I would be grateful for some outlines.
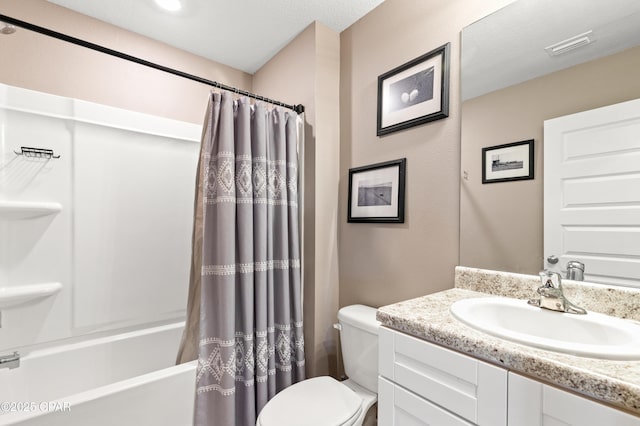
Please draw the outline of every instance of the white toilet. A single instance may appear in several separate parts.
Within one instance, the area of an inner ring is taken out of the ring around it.
[[[378,328],[380,324],[375,318],[377,309],[361,305],[351,305],[340,309],[338,313],[339,324],[337,328],[341,331],[341,344],[345,371],[349,379],[341,382],[327,376],[308,379],[295,384],[283,390],[267,403],[258,417],[256,426],[361,426],[368,410],[377,401],[378,357]]]

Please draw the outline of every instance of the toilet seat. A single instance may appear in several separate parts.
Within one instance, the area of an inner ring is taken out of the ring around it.
[[[362,411],[362,399],[351,389],[333,378],[326,376],[303,380],[283,390],[268,402],[258,417],[257,426],[350,426],[355,422]]]

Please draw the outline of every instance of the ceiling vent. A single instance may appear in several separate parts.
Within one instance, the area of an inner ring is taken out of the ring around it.
[[[595,41],[591,36],[592,30],[589,31],[562,41],[549,46],[544,49],[550,56],[557,56],[580,47],[587,45]]]

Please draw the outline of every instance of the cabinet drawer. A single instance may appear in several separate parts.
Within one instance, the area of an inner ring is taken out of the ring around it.
[[[379,390],[380,400],[378,408],[378,422],[379,426],[473,426],[472,424],[426,400],[396,385],[384,378],[380,377],[378,386]]]
[[[507,371],[503,369],[414,337],[382,327],[379,333],[379,349],[380,375],[400,386],[446,409],[475,424],[491,426],[506,425],[506,417]]]

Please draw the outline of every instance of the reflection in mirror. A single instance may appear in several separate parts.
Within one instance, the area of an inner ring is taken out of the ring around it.
[[[612,3],[595,0],[518,0],[462,30],[462,68],[461,72],[462,110],[460,253],[460,265],[530,274],[536,274],[542,269],[550,267],[543,252],[543,153],[544,149],[543,128],[545,120],[640,98],[640,81],[637,77],[640,61],[640,2],[633,0],[617,0]],[[505,144],[534,138],[534,180],[482,184],[482,148]],[[586,260],[585,279],[588,279],[589,264]],[[560,271],[566,266],[565,260],[560,260]],[[636,258],[640,265],[640,252]]]

